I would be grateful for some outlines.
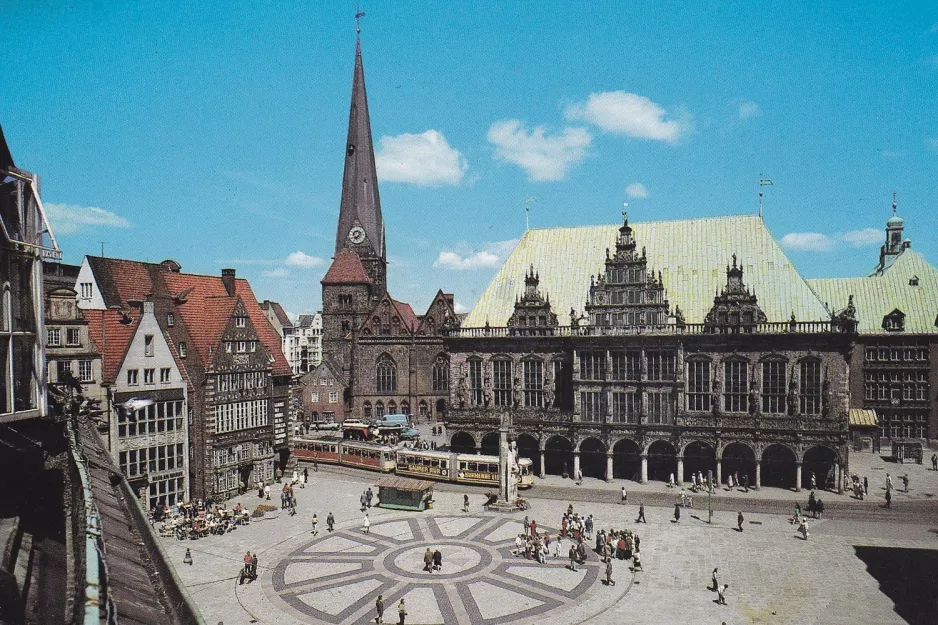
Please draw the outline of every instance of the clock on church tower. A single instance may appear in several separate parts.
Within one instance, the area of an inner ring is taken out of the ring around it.
[[[366,238],[366,234],[364,229],[360,226],[355,226],[349,230],[348,237],[349,241],[355,244],[360,244],[364,242]]]

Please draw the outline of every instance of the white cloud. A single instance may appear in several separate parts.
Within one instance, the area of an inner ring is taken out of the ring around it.
[[[834,248],[834,240],[830,237],[824,234],[815,232],[797,232],[784,235],[780,242],[783,247],[793,250],[804,251],[824,252],[829,251]]]
[[[756,102],[749,101],[745,101],[738,104],[738,111],[739,119],[744,120],[753,118],[761,115],[761,110],[759,106]]]
[[[110,211],[96,207],[87,207],[67,204],[45,203],[44,208],[54,231],[60,234],[70,234],[86,228],[102,227],[115,228],[128,228],[132,225],[130,221]]]
[[[530,181],[562,181],[570,167],[583,161],[593,138],[585,128],[567,127],[559,134],[548,136],[545,126],[538,126],[529,132],[519,120],[504,120],[493,123],[487,134],[488,141],[496,146],[496,154],[499,158],[519,166],[526,172]]]
[[[295,251],[287,256],[284,262],[285,265],[294,267],[309,268],[319,266],[324,264],[323,259],[311,256],[301,251]]]
[[[665,109],[646,97],[621,91],[591,93],[586,102],[568,106],[564,112],[568,120],[584,120],[597,126],[607,132],[627,135],[635,138],[664,141],[675,143],[687,129],[688,124],[671,119],[664,119],[667,113]]]
[[[460,270],[467,270],[498,267],[516,246],[519,241],[516,239],[484,244],[481,248],[472,249],[466,244],[457,244],[453,250],[442,250],[432,266]]]
[[[635,183],[629,184],[626,188],[626,193],[630,198],[643,199],[648,197],[649,193],[647,189],[643,183]]]
[[[442,133],[432,129],[420,134],[405,134],[382,137],[379,142],[379,149],[375,156],[376,165],[379,177],[382,181],[401,182],[427,187],[437,187],[443,185],[459,185],[468,168],[468,163],[461,153],[449,145]]]
[[[859,247],[874,246],[880,244],[884,239],[883,232],[878,229],[869,227],[864,229],[849,231],[841,235],[840,239],[854,247]]]
[[[454,304],[454,311],[458,314],[468,312],[468,308],[463,304],[460,302],[456,301]]]
[[[275,269],[263,271],[261,276],[275,278],[280,278],[287,277],[290,273],[284,268],[280,267]]]

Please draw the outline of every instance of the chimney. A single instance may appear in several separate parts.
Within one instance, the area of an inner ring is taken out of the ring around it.
[[[235,293],[235,282],[236,270],[232,268],[222,269],[222,281],[229,296],[233,296]]]

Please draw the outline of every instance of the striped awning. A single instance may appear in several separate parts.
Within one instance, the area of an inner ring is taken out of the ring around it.
[[[849,423],[851,427],[878,427],[878,419],[875,410],[867,409],[849,409]]]

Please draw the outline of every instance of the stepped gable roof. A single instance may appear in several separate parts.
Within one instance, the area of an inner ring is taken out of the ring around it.
[[[793,312],[798,320],[828,320],[829,313],[787,257],[759,217],[746,215],[638,223],[630,223],[639,246],[646,246],[649,271],[660,272],[672,306],[680,306],[688,323],[702,323],[713,304],[713,297],[726,283],[725,266],[734,253],[742,260],[748,285],[756,295],[770,322],[788,321]],[[582,313],[589,293],[590,276],[603,272],[607,249],[614,250],[621,224],[609,225],[535,229],[526,232],[466,318],[462,327],[504,326],[512,313],[516,294],[523,291],[525,272],[532,264],[538,268],[541,290],[550,293],[552,307],[565,318],[572,308]]]
[[[114,309],[108,310],[86,309],[83,313],[89,329],[89,335],[102,356],[103,364],[102,382],[106,384],[113,384],[119,371],[133,337],[139,325],[143,312],[139,310],[120,310]]]
[[[188,290],[186,301],[176,305],[205,364],[211,362],[208,350],[209,345],[217,347],[239,297],[242,301],[260,340],[274,358],[273,371],[275,375],[290,375],[292,371],[282,352],[282,341],[258,303],[248,282],[240,277],[235,280],[235,296],[229,296],[220,277],[180,273],[164,272],[163,276],[169,291],[178,294]]]
[[[278,302],[266,300],[260,304],[261,308],[265,310],[269,308],[273,313],[282,327],[293,327],[293,324],[289,317]]]
[[[927,261],[923,256],[906,248],[882,274],[862,277],[811,279],[807,281],[820,300],[828,305],[832,313],[840,311],[848,305],[849,297],[853,294],[859,333],[864,334],[881,334],[886,333],[882,326],[884,317],[897,308],[906,315],[904,333],[938,333],[938,269]],[[914,278],[918,279],[917,284],[912,284]]]
[[[368,276],[364,268],[358,255],[351,251],[346,250],[337,253],[327,272],[320,282],[324,284],[371,284],[371,280]]]
[[[125,307],[129,301],[145,301],[153,292],[153,282],[151,276],[151,271],[160,271],[160,265],[138,261],[94,256],[86,256],[94,275],[96,282],[107,307]]]

